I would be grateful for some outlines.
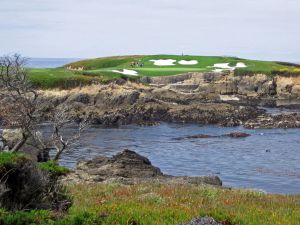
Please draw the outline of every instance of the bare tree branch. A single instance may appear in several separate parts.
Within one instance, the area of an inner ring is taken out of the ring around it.
[[[43,118],[42,108],[44,103],[46,104],[46,100],[40,99],[38,93],[32,85],[28,76],[25,66],[27,60],[17,54],[10,56],[4,56],[0,58],[0,111],[1,125],[7,128],[18,128],[21,132],[21,138],[11,149],[11,151],[16,152],[20,150],[26,144],[29,139],[34,139],[38,144],[40,148],[40,153],[44,154],[44,153],[48,154],[51,148],[55,148],[56,152],[54,159],[55,161],[59,160],[63,152],[70,148],[72,145],[76,144],[81,136],[82,131],[86,128],[88,123],[84,119],[79,125],[76,134],[71,135],[66,135],[64,128],[74,122],[68,117],[68,107],[63,107],[57,108],[52,111],[52,118],[50,122],[53,129],[50,139],[46,140],[39,131],[39,126]]]
[[[64,151],[68,149],[72,146],[76,144],[79,140],[83,131],[87,128],[89,124],[88,125],[87,119],[84,119],[79,123],[77,132],[73,135],[72,136],[67,138],[64,134],[63,131],[66,126],[71,124],[74,122],[68,118],[67,113],[68,109],[67,107],[63,107],[54,114],[53,121],[52,120],[53,127],[52,142],[56,150],[56,154],[54,158],[55,161],[59,160],[61,155]]]

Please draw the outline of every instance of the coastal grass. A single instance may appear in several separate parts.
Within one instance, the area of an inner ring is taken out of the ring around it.
[[[21,153],[5,152],[0,152],[0,172],[5,169],[10,168],[16,165],[20,162],[29,160],[29,157],[26,155]]]
[[[68,186],[69,192],[73,198],[74,203],[67,215],[56,214],[48,211],[38,211],[9,213],[4,211],[0,211],[0,224],[28,224],[26,223],[16,223],[20,220],[24,221],[25,217],[30,223],[37,224],[115,224],[164,225],[178,224],[190,221],[193,217],[208,216],[213,217],[218,221],[227,224],[260,225],[298,225],[300,222],[300,196],[293,196],[273,195],[247,190],[234,190],[210,187],[211,186],[197,186],[185,184],[170,184],[145,183],[135,185],[127,186],[116,184],[78,184]]]
[[[61,166],[56,162],[52,160],[48,160],[50,161],[38,163],[38,168],[43,171],[49,172],[51,174],[55,176],[58,176],[65,175],[71,171],[68,168]]]
[[[74,199],[74,205],[69,212],[72,214],[82,213],[84,211],[93,213],[97,215],[103,215],[103,224],[128,224],[132,223],[137,224],[179,224],[190,220],[195,217],[204,216],[210,216],[214,218],[218,221],[225,222],[232,224],[257,225],[272,225],[276,224],[281,225],[295,225],[300,223],[300,196],[292,196],[270,195],[258,192],[243,190],[233,190],[209,187],[207,186],[196,186],[184,184],[142,184],[130,186],[106,185],[97,184],[95,185],[77,185],[69,187]]]
[[[149,56],[125,56],[120,59],[117,57],[102,58],[91,60],[86,60],[68,64],[67,67],[78,68],[80,67],[87,71],[104,72],[121,69],[132,69],[138,71],[140,76],[154,76],[175,75],[188,72],[209,72],[213,70],[214,64],[223,63],[229,63],[230,66],[234,66],[240,62],[245,63],[248,67],[236,69],[242,73],[263,73],[270,74],[282,71],[295,72],[299,66],[292,64],[268,61],[250,60],[235,57],[219,56],[200,56],[178,55],[151,55]],[[157,66],[150,60],[159,60],[162,59],[171,59],[179,61],[182,60],[197,60],[199,64],[191,65],[185,65],[177,64],[170,66]],[[138,61],[144,65],[143,67],[131,67],[132,61]]]
[[[58,68],[48,68],[42,69],[28,68],[30,78],[35,86],[45,89],[54,88],[66,88],[89,84],[95,81],[104,83],[121,78],[135,80],[144,76],[165,76],[176,75],[191,72],[210,72],[214,70],[213,65],[219,63],[229,63],[230,66],[234,66],[238,63],[244,63],[248,66],[245,68],[237,68],[234,73],[237,76],[250,75],[260,73],[268,75],[275,75],[300,76],[300,66],[294,64],[268,61],[250,60],[235,57],[219,56],[199,56],[177,55],[150,55],[148,56],[117,56],[83,60],[65,65],[64,67]],[[161,59],[173,59],[178,61],[183,60],[197,60],[199,64],[193,65],[182,65],[178,64],[171,66],[157,66],[150,60],[158,60]],[[138,72],[139,76],[129,76],[114,72],[112,70],[121,70],[123,69],[134,70]],[[144,65],[141,67],[135,66],[131,66],[132,62],[138,62]]]
[[[136,61],[141,59],[143,57],[141,56],[114,56],[112,57],[106,57],[93,59],[89,59],[76,62],[65,65],[66,68],[70,67],[77,68],[83,67],[86,70],[92,70],[106,68],[112,68],[116,67],[129,66],[132,61]]]
[[[44,89],[59,88],[65,88],[74,87],[78,86],[92,83],[94,81],[102,82],[104,83],[111,80],[120,78],[125,77],[120,74],[116,74],[109,71],[92,72],[86,71],[76,71],[68,70],[64,68],[57,68],[37,69],[33,69],[29,68],[28,71],[29,77],[34,86]]]
[[[41,88],[48,88],[63,87],[61,88],[67,87],[71,84],[74,83],[78,84],[82,83],[83,84],[88,83],[91,79],[91,77],[88,77],[63,68],[57,68],[35,69],[30,69],[29,67],[28,71],[29,77],[33,84],[34,85]]]

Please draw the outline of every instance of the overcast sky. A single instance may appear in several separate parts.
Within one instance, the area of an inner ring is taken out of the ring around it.
[[[115,55],[142,54],[181,54],[214,55],[230,55],[250,58],[293,61],[300,62],[300,0],[105,0],[0,0],[0,52],[4,54],[17,52],[29,57],[75,57],[80,58]]]

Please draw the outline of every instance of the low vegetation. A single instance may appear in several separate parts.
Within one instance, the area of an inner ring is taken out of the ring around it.
[[[25,161],[29,159],[29,157],[24,154],[20,153],[2,152],[0,154],[0,171],[7,169],[5,168],[9,168],[13,167],[23,161]]]
[[[86,70],[94,70],[98,69],[109,68],[120,67],[130,65],[130,63],[133,61],[140,60],[144,57],[142,56],[116,56],[112,57],[106,57],[93,59],[89,59],[76,62],[68,64],[65,67],[81,68],[82,67]]]
[[[214,64],[221,63],[229,63],[229,66],[233,66],[237,63],[241,62],[247,65],[247,68],[237,68],[235,71],[235,75],[249,75],[257,73],[262,73],[270,75],[300,75],[300,69],[298,65],[287,63],[264,61],[242,59],[235,57],[205,56],[195,56],[163,55],[151,55],[149,56],[124,56],[108,57],[84,60],[68,64],[62,68],[46,69],[29,69],[30,77],[34,85],[43,88],[67,88],[91,83],[95,81],[98,82],[107,82],[111,80],[122,78],[127,79],[136,79],[142,76],[162,76],[175,75],[190,72],[208,72],[213,70]],[[191,65],[183,65],[177,64],[173,66],[157,66],[149,60],[158,60],[160,59],[173,59],[178,61],[183,60],[197,60],[199,64]],[[112,71],[115,70],[121,70],[124,69],[129,69],[137,71],[139,75],[138,77],[132,76],[128,76],[118,73]],[[138,62],[144,66],[132,66],[132,62]]]
[[[97,59],[93,60],[86,60],[73,63],[66,65],[66,67],[71,68],[83,68],[84,71],[93,71],[96,75],[96,72],[106,72],[111,71],[115,69],[133,69],[139,72],[140,76],[155,76],[174,75],[186,72],[208,72],[213,70],[214,64],[223,63],[229,63],[229,66],[233,66],[240,62],[247,64],[247,68],[238,68],[237,71],[261,72],[269,74],[276,71],[286,70],[292,72],[297,69],[297,65],[277,62],[266,61],[250,60],[233,57],[209,56],[189,56],[167,55],[154,55],[152,56],[134,56],[122,57],[122,61],[118,61],[118,57],[102,58]],[[199,64],[191,65],[184,65],[178,64],[171,66],[157,66],[149,60],[159,60],[161,59],[173,59],[178,61],[183,60],[189,61],[190,60],[197,60]],[[138,61],[144,66],[140,67],[132,67],[131,64],[134,61]],[[116,60],[115,64],[109,61],[114,61]]]
[[[0,152],[0,208],[2,208],[10,211],[22,210],[26,211],[32,209],[49,209],[57,211],[65,211],[71,204],[71,200],[68,196],[65,188],[58,183],[57,180],[59,176],[68,172],[66,168],[59,166],[53,161],[38,164],[32,160],[30,156],[21,153],[7,152]],[[11,224],[28,224],[26,223],[21,223],[16,220],[16,222]],[[0,210],[0,214],[4,212]],[[10,214],[8,214],[9,218]]]
[[[228,222],[225,224],[262,225],[297,225],[300,221],[300,196],[292,196],[270,195],[258,192],[242,190],[236,190],[222,189],[204,186],[197,186],[181,184],[142,184],[130,186],[99,184],[82,184],[78,185],[72,185],[68,187],[74,202],[67,215],[56,214],[48,211],[17,212],[13,214],[9,214],[4,211],[0,212],[0,224],[19,224],[15,222],[23,220],[23,224],[29,223],[44,224],[135,224],[146,225],[153,224],[157,225],[162,224],[179,224],[190,220],[195,217],[204,216],[210,216],[221,222]]]
[[[67,88],[70,86],[78,86],[81,84],[88,84],[93,78],[94,77],[85,76],[63,68],[56,68],[52,69],[28,69],[28,73],[30,78],[34,86],[46,89],[47,88]]]
[[[52,160],[48,160],[50,161],[39,163],[38,166],[40,170],[48,172],[51,174],[55,176],[57,176],[66,175],[70,170],[68,168],[61,166],[59,166],[57,162]]]

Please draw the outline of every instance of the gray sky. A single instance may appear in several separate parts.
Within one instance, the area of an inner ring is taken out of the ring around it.
[[[157,0],[36,0],[0,0],[0,53],[4,54],[18,52],[24,55],[34,57],[91,57],[115,55],[140,54],[179,54],[216,55],[231,55],[249,58],[281,60],[300,62],[300,0],[294,0]]]

